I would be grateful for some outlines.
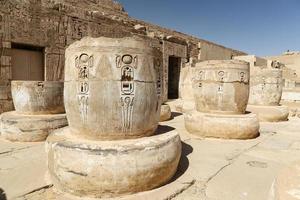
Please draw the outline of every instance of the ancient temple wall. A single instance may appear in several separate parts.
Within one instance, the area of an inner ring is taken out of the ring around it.
[[[85,0],[81,1],[67,0],[0,0],[0,97],[0,113],[13,109],[11,99],[10,81],[12,80],[12,49],[15,44],[23,44],[42,48],[44,56],[44,81],[58,81],[64,79],[64,66],[65,48],[75,41],[87,36],[98,37],[102,36],[113,37],[121,37],[130,36],[136,34],[153,38],[153,45],[162,49],[164,56],[164,63],[162,67],[163,75],[163,100],[167,101],[168,65],[168,60],[170,56],[175,56],[181,58],[181,62],[185,63],[191,58],[197,59],[199,54],[198,42],[201,42],[201,59],[230,59],[232,55],[243,55],[245,53],[231,49],[178,32],[145,22],[130,18],[121,5],[111,0]],[[140,24],[146,28],[136,28],[136,24]]]
[[[118,37],[129,36],[135,30],[120,22],[95,13],[88,12],[84,8],[74,7],[71,5],[59,3],[49,0],[26,0],[22,1],[18,0],[10,0],[6,1],[0,1],[0,78],[0,113],[13,109],[11,99],[10,80],[12,80],[12,44],[23,44],[43,48],[44,58],[44,65],[45,69],[44,80],[51,81],[64,80],[64,57],[65,47],[77,40],[85,36],[91,36],[95,37],[104,36]],[[122,8],[117,8],[118,12]]]
[[[10,86],[11,72],[10,74],[11,68],[11,54],[10,47],[11,49],[9,26],[9,11],[1,8],[1,5],[0,8],[0,114],[4,111],[13,109],[13,105],[11,99]]]

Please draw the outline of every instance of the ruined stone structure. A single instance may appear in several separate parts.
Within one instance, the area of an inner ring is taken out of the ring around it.
[[[298,87],[300,87],[300,52],[292,52],[288,51],[290,52],[286,52],[281,55],[275,56],[270,56],[266,57],[266,59],[273,60],[275,60],[283,64],[284,64],[283,71],[284,85],[285,89],[292,89]]]
[[[63,80],[64,68],[64,52],[66,47],[75,41],[80,39],[85,36],[100,37],[100,36],[119,37],[131,36],[135,34],[147,36],[153,38],[157,41],[155,45],[161,48],[163,55],[163,62],[161,66],[162,78],[162,97],[164,102],[169,98],[178,98],[178,87],[180,68],[184,66],[191,58],[199,60],[220,59],[228,59],[238,55],[244,55],[244,53],[223,47],[219,45],[141,21],[129,17],[121,5],[111,0],[86,0],[82,1],[68,0],[0,0],[0,70],[0,113],[4,111],[13,110],[13,105],[10,90],[10,80],[41,80],[52,81]]]
[[[12,81],[12,95],[16,111],[2,113],[0,116],[0,132],[2,137],[10,141],[33,142],[44,141],[51,131],[67,126],[67,121],[64,108],[63,99],[63,82],[53,82],[31,81]]]
[[[95,198],[112,197],[135,193],[155,188],[169,181],[176,172],[181,153],[181,141],[179,135],[176,131],[170,131],[159,134],[156,131],[160,117],[161,95],[160,63],[162,62],[162,55],[152,45],[151,40],[134,37],[118,38],[85,38],[69,46],[66,51],[65,85],[64,94],[66,111],[69,123],[69,127],[56,132],[48,137],[48,165],[51,178],[55,186],[59,191],[82,197],[90,197]]]
[[[249,90],[250,68],[248,62],[235,60],[212,60],[197,63],[195,68],[193,80],[193,87],[195,103],[195,110],[190,111],[185,114],[185,127],[190,133],[204,137],[212,137],[230,139],[246,139],[253,138],[258,136],[259,126],[258,120],[256,114],[245,114],[249,96]]]

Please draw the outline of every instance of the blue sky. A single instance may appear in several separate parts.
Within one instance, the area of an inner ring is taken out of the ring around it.
[[[149,22],[186,33],[232,48],[261,56],[272,55],[277,55],[287,50],[300,50],[300,0],[118,0],[123,5],[130,16]]]

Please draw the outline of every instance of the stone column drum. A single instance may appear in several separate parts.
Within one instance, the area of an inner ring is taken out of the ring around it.
[[[193,87],[195,103],[195,110],[188,112],[185,116],[185,125],[188,131],[194,134],[206,137],[212,137],[234,139],[240,139],[253,138],[257,136],[259,127],[258,121],[256,115],[252,114],[245,114],[246,109],[249,96],[249,63],[243,61],[233,60],[213,60],[196,63],[195,74],[193,78]]]
[[[252,70],[251,74],[250,87],[250,95],[247,110],[257,114],[260,121],[273,122],[281,121],[285,121],[288,119],[289,111],[287,106],[281,106],[280,103],[282,95],[283,82],[282,73],[282,69],[269,68],[265,68],[267,69],[262,69]]]
[[[194,76],[194,72],[195,64],[192,59],[190,62],[183,65],[180,72],[179,95],[179,99],[176,102],[176,110],[183,113],[192,110],[196,109],[195,108],[194,94],[192,88],[193,83],[192,82],[192,77]]]
[[[170,180],[176,171],[181,153],[181,143],[179,135],[175,130],[159,135],[154,134],[158,126],[161,105],[160,98],[160,83],[159,70],[161,59],[161,53],[157,53],[157,49],[153,48],[148,40],[136,37],[130,38],[102,38],[85,38],[69,46],[66,51],[65,78],[65,105],[70,127],[58,131],[49,137],[47,141],[48,161],[49,172],[55,187],[62,192],[81,197],[102,198],[119,196],[149,190],[159,186]]]
[[[11,84],[13,101],[16,111],[4,113],[0,116],[1,126],[1,133],[4,138],[12,141],[31,142],[44,141],[51,131],[55,129],[67,126],[67,120],[66,118],[63,100],[63,89],[64,85],[63,82],[25,81],[12,81]]]

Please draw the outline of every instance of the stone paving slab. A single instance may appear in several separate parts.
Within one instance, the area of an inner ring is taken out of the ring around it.
[[[269,161],[255,157],[243,155],[233,163],[224,169],[208,183],[206,191],[207,196],[214,199],[223,200],[221,199],[240,200],[244,199],[251,200],[265,200],[268,198],[270,189],[274,178],[283,165],[272,161]]]
[[[13,143],[2,140],[0,140],[0,187],[6,195],[6,199],[13,199],[17,197],[33,191],[38,189],[47,185],[44,179],[46,168],[46,156],[44,148],[44,143]]]
[[[254,200],[266,200],[270,192],[271,186],[278,172],[283,168],[293,162],[300,159],[300,119],[292,119],[288,122],[272,123],[262,123],[260,131],[261,133],[260,137],[252,140],[234,140],[204,139],[191,135],[185,130],[183,120],[183,115],[177,113],[173,113],[173,119],[160,124],[176,128],[180,133],[183,144],[183,152],[178,172],[175,178],[168,184],[157,189],[121,198],[115,198],[115,200],[163,200],[167,199],[182,200],[233,200],[237,199]],[[12,143],[6,142],[0,140],[0,168],[5,170],[0,170],[0,186],[7,194],[8,200],[18,196],[20,200],[38,200],[42,199],[49,200],[59,199],[64,200],[72,200],[77,198],[55,193],[52,188],[44,181],[44,176],[46,172],[46,157],[43,143],[31,144]]]

